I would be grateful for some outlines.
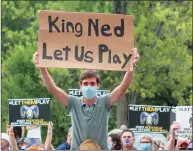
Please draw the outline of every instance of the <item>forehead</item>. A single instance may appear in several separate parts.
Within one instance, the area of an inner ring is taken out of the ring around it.
[[[148,142],[146,141],[150,142],[151,141],[147,138],[143,138],[142,137],[141,142],[146,142],[144,141]]]
[[[83,78],[82,82],[96,82],[96,77],[89,77],[84,79]]]
[[[122,137],[125,136],[133,136],[131,132],[124,132],[122,135]]]
[[[3,139],[1,139],[1,143],[8,142],[7,140]]]

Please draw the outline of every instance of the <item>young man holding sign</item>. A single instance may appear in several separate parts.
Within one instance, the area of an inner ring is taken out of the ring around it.
[[[55,85],[54,81],[48,72],[47,69],[42,67],[40,70],[43,80],[49,92],[61,103],[66,106],[71,113],[72,127],[72,139],[71,150],[75,150],[78,149],[79,145],[87,139],[91,139],[97,142],[100,146],[102,150],[108,150],[107,139],[109,114],[111,109],[114,104],[120,100],[120,98],[129,87],[133,78],[133,71],[128,70],[125,75],[120,85],[115,88],[110,94],[99,97],[96,96],[97,89],[100,87],[100,78],[95,70],[86,70],[80,75],[79,84],[83,94],[83,97],[77,97],[69,95],[61,89]],[[138,61],[139,55],[135,47],[132,51],[134,67]],[[37,65],[39,62],[39,56],[37,52],[33,55],[34,63]]]

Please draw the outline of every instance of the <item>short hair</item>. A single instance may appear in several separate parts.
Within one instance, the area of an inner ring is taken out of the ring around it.
[[[133,131],[128,129],[124,129],[121,134],[121,138],[122,136],[125,132],[130,132],[134,138],[134,132]]]
[[[144,138],[148,139],[150,142],[151,143],[153,143],[152,137],[150,135],[146,134],[145,134],[140,137],[140,142],[141,144],[141,140]]]
[[[109,137],[111,137],[112,141],[112,142],[116,142],[115,146],[111,149],[113,150],[121,150],[122,148],[121,140],[120,139],[120,135],[118,134],[109,134],[108,138]]]
[[[91,78],[95,77],[96,79],[97,84],[101,83],[100,82],[100,76],[97,71],[92,69],[88,69],[88,70],[83,71],[80,76],[79,79],[79,83],[82,84],[82,81],[86,78]]]
[[[125,125],[121,125],[120,128],[122,130],[127,130],[127,126]]]
[[[89,139],[86,139],[81,145],[80,143],[79,150],[101,150],[101,149],[97,142],[93,140]]]

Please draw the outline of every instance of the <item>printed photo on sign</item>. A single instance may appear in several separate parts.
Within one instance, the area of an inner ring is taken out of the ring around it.
[[[175,133],[178,135],[190,136],[191,135],[192,137],[192,117],[193,115],[192,110],[192,106],[177,106],[176,109],[176,121],[179,123],[180,127],[180,129]]]
[[[166,133],[169,131],[170,127],[170,113],[172,109],[172,107],[168,106],[159,106],[141,105],[129,105],[129,120],[128,118],[129,124],[129,129],[135,132],[149,132],[162,133]],[[130,122],[131,121],[133,122]]]
[[[37,125],[48,125],[49,121],[51,121],[50,106],[50,99],[48,98],[38,98],[34,99],[8,99],[9,111],[9,125],[18,126]]]

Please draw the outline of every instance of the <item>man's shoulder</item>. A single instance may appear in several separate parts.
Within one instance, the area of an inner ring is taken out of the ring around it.
[[[105,95],[97,96],[98,99],[102,100],[109,99],[110,94],[103,94]]]

